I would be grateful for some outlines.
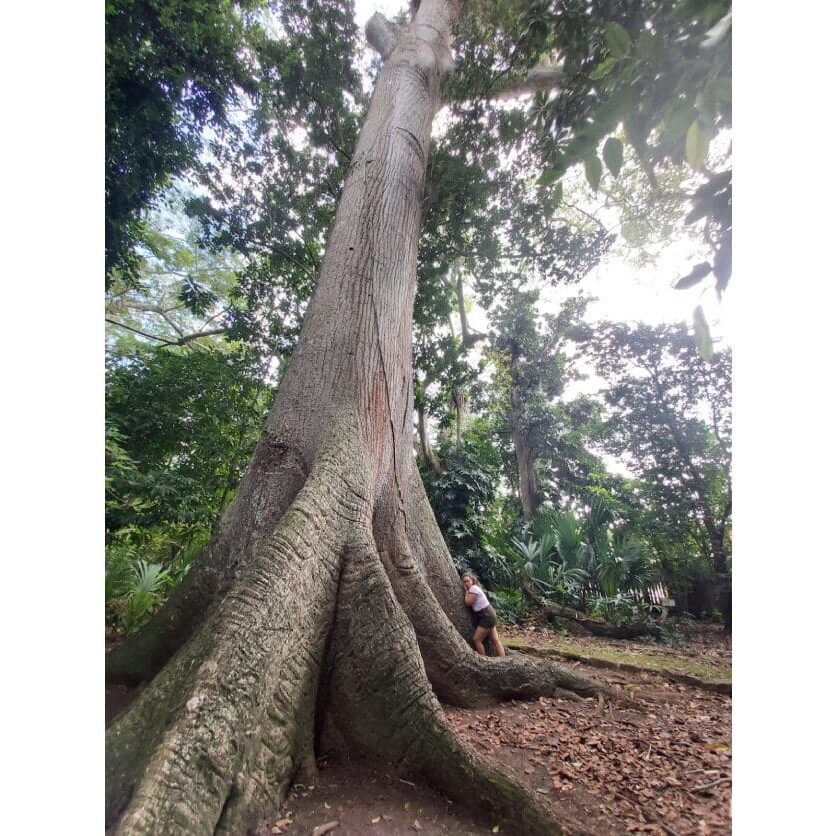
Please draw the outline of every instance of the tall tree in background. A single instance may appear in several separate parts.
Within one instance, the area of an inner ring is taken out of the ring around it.
[[[566,302],[558,316],[548,316],[542,324],[534,308],[538,292],[513,290],[507,294],[504,304],[493,313],[490,355],[495,367],[494,390],[497,394],[497,404],[513,444],[518,488],[524,520],[532,520],[542,499],[537,473],[537,461],[545,452],[549,443],[559,432],[559,426],[569,415],[555,402],[573,375],[565,348],[569,333],[580,328],[586,302],[579,297]]]
[[[692,338],[682,327],[609,325],[597,327],[592,346],[597,369],[610,385],[604,396],[609,409],[604,442],[611,452],[624,456],[641,480],[643,497],[651,503],[656,525],[671,532],[690,531],[710,567],[718,605],[728,625],[731,621],[730,534],[732,504],[731,477],[731,358],[729,350],[717,352],[709,362],[694,351]]]
[[[459,0],[422,0],[409,24],[396,26],[375,15],[366,31],[384,60],[343,184],[338,207],[296,348],[248,469],[213,538],[177,592],[144,631],[108,654],[109,675],[126,680],[153,679],[107,736],[107,818],[118,833],[238,832],[281,802],[291,782],[313,774],[316,752],[350,751],[392,764],[531,833],[553,833],[557,824],[537,799],[454,737],[434,694],[456,705],[476,705],[507,697],[530,697],[564,688],[591,695],[602,689],[549,663],[476,656],[463,637],[470,632],[457,573],[431,511],[412,455],[412,330],[420,231],[427,214],[426,171],[430,161],[432,120],[443,103],[442,80],[452,69],[453,26],[467,9],[457,49],[466,75],[474,66],[491,67],[516,43],[511,62],[527,79],[543,50],[539,27],[520,25],[520,4],[469,4]],[[491,85],[465,83],[457,128],[463,148],[505,142],[528,148],[530,122],[522,108],[509,115],[480,103],[508,71],[495,70]],[[596,45],[609,16],[605,13],[597,30],[582,28],[562,46]],[[558,202],[554,190],[531,202],[536,220]],[[545,253],[565,246],[567,233],[559,234],[534,241]],[[509,27],[485,25],[493,5],[510,21]]]

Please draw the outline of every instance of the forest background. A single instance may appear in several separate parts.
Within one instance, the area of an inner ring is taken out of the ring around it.
[[[20,127],[6,136],[13,191],[6,203],[8,324],[3,336],[7,375],[8,516],[15,522],[7,553],[7,594],[3,613],[10,680],[23,683],[8,692],[7,718],[26,713],[39,727],[39,743],[16,747],[16,775],[23,778],[47,772],[51,805],[63,821],[99,821],[102,798],[93,790],[102,771],[100,615],[101,547],[100,526],[102,394],[100,300],[102,113],[102,23],[99,10],[58,9],[57,4],[38,20],[9,21],[3,51],[7,112]],[[777,816],[774,807],[758,810],[755,795],[789,800],[784,814],[800,831],[820,820],[813,803],[798,807],[790,798],[824,799],[824,773],[797,768],[807,757],[794,740],[821,740],[820,722],[829,715],[824,690],[803,689],[804,712],[791,709],[773,680],[782,667],[818,669],[813,639],[833,586],[827,534],[828,475],[833,465],[829,411],[830,373],[816,365],[828,357],[830,260],[826,257],[830,213],[814,199],[832,192],[827,114],[815,85],[833,27],[820,9],[796,16],[797,38],[783,19],[739,2],[735,22],[735,175],[737,182],[735,349],[736,610],[735,663],[735,816],[753,829]],[[790,770],[756,765],[763,757],[756,739],[768,723],[773,762],[793,765]],[[25,68],[27,82],[13,83],[12,67]],[[25,811],[28,797],[13,784],[19,810]],[[786,135],[803,135],[803,142],[788,144]]]

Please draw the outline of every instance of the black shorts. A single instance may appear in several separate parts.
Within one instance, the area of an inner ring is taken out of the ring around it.
[[[497,623],[497,616],[493,607],[490,605],[475,614],[476,620],[476,626],[488,629],[496,627]]]

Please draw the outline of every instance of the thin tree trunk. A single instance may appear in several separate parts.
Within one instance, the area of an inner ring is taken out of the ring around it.
[[[437,475],[441,475],[443,471],[442,465],[435,454],[428,433],[426,413],[421,404],[417,404],[416,409],[418,416],[418,433],[422,457],[431,471]]]
[[[515,429],[513,436],[518,472],[519,492],[522,507],[524,520],[531,520],[536,513],[539,505],[538,489],[534,464],[535,460],[534,452],[525,435]]]
[[[478,332],[472,331],[469,327],[467,316],[461,265],[457,264],[455,268],[455,280],[459,315],[462,334],[462,342],[465,348],[470,348],[477,342],[486,338],[486,335]]]

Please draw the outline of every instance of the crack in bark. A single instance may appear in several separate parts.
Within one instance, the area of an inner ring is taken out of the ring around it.
[[[413,147],[417,152],[422,162],[425,162],[425,153],[417,136],[406,128],[396,125],[395,130],[407,135],[410,140]]]

